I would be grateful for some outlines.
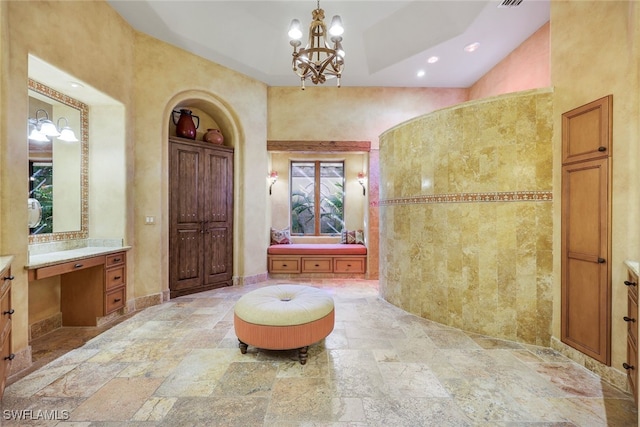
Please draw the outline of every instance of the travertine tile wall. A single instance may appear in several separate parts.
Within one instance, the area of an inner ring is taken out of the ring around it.
[[[384,133],[380,139],[380,291],[386,300],[417,315],[469,331],[539,345],[550,345],[552,305],[552,90],[540,89],[474,101],[434,112],[399,125]]]

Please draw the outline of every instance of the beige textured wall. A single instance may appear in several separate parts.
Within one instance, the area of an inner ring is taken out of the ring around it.
[[[24,136],[24,127],[14,125],[24,122],[28,112],[27,83],[27,57],[31,54],[75,76],[82,81],[89,82],[92,86],[131,107],[133,51],[133,31],[105,2],[78,2],[34,1],[30,2],[2,2],[2,84],[1,103],[3,109],[0,121],[2,161],[0,168],[1,193],[0,198],[0,214],[2,218],[0,232],[0,253],[14,255],[13,271],[15,278],[12,289],[12,304],[16,311],[13,320],[13,350],[20,355],[14,362],[14,370],[27,361],[19,359],[28,349],[28,309],[29,289],[26,272],[23,268],[27,261],[28,231],[25,215],[18,209],[11,208],[24,199],[28,189],[27,147]],[[43,37],[42,32],[33,30],[47,28],[47,36]],[[132,235],[122,236],[132,241]]]
[[[640,3],[636,1],[554,1],[551,5],[551,76],[555,91],[553,118],[554,122],[554,199],[559,200],[561,193],[561,113],[613,93],[612,212],[612,257],[610,261],[612,273],[612,368],[622,371],[621,364],[626,361],[626,323],[621,320],[627,309],[625,279],[626,270],[623,264],[625,259],[640,260],[640,180],[638,164],[640,155]],[[560,240],[560,202],[554,205],[554,312],[553,335],[560,341],[560,282]],[[595,366],[596,362],[588,360],[585,364]]]
[[[467,89],[404,88],[360,87],[307,87],[304,91],[297,87],[268,87],[268,140],[344,140],[371,141],[372,149],[377,149],[379,135],[387,129],[411,118],[467,100]]]
[[[380,158],[380,293],[386,300],[414,314],[461,329],[537,345],[548,345],[551,332],[552,295],[551,213],[552,167],[551,127],[552,94],[549,89],[500,96],[483,101],[473,101],[426,115],[397,126],[381,135]]]
[[[469,91],[469,99],[474,100],[502,94],[532,89],[547,87],[551,86],[550,73],[550,23],[548,22],[539,29],[485,75],[472,85]]]
[[[28,229],[25,215],[13,207],[27,195],[27,148],[23,125],[27,116],[27,55],[31,54],[76,77],[119,102],[123,107],[103,107],[97,112],[103,120],[98,122],[91,137],[99,145],[94,152],[110,160],[95,168],[105,177],[110,165],[118,171],[114,185],[105,193],[126,203],[113,207],[101,205],[107,199],[95,198],[94,189],[89,189],[93,204],[89,232],[92,237],[123,237],[133,248],[128,254],[128,299],[160,294],[167,289],[168,249],[167,216],[168,212],[167,145],[170,112],[177,105],[192,102],[204,109],[209,106],[224,118],[213,117],[229,130],[232,143],[236,148],[235,173],[235,252],[234,275],[241,277],[265,274],[268,227],[264,214],[268,195],[264,189],[265,176],[268,166],[266,150],[266,86],[240,74],[135,32],[106,2],[31,1],[27,2],[0,2],[0,14],[2,82],[0,89],[0,225],[0,253],[15,255],[12,301],[16,313],[13,317],[13,350],[28,357],[28,317],[34,319],[50,313],[29,313],[29,287],[24,267],[28,256]],[[44,304],[48,311],[57,295],[35,290],[32,296],[43,296],[42,301],[32,301],[35,307]],[[157,225],[144,226],[144,215],[156,215]],[[15,358],[13,370],[22,368],[27,361]],[[122,231],[123,236],[108,236],[114,229]],[[46,38],[33,29],[47,28]],[[118,139],[110,144],[105,132]],[[122,123],[121,127],[109,130],[115,121]],[[110,182],[99,181],[92,184],[103,186]],[[108,228],[101,227],[108,219],[111,224]]]
[[[234,195],[234,276],[245,278],[266,273],[266,248],[268,244],[268,225],[264,214],[268,195],[264,185],[268,167],[266,148],[266,85],[142,34],[136,35],[135,125],[135,178],[134,187],[135,199],[134,210],[135,244],[139,250],[136,254],[136,296],[150,295],[168,289],[168,144],[170,113],[176,106],[193,106],[203,111],[210,107],[208,114],[224,129],[226,145],[235,146],[234,173],[235,182]],[[144,216],[155,215],[159,222],[154,226],[144,226]]]

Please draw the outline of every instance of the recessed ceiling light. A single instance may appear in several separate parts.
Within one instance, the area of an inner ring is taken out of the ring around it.
[[[423,77],[425,75],[425,71],[423,70],[419,70],[417,73],[417,77]]]
[[[71,87],[74,88],[81,88],[85,86],[80,83],[73,81],[71,81],[70,84]]]
[[[479,42],[475,42],[465,46],[464,49],[467,52],[473,52],[479,48],[480,44]]]
[[[430,65],[431,64],[435,63],[439,61],[439,57],[437,56],[432,56],[427,59],[427,61]]]

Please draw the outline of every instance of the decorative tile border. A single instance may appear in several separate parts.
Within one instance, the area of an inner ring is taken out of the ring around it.
[[[553,201],[553,196],[552,191],[519,191],[517,192],[498,192],[476,193],[459,193],[432,195],[427,195],[392,199],[380,200],[378,204],[381,206],[419,204],[463,203],[496,202],[520,202],[527,201],[542,202]]]

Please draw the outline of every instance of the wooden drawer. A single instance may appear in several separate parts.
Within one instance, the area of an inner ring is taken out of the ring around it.
[[[637,302],[638,288],[638,277],[631,271],[629,270],[628,270],[627,279],[624,284],[627,285],[627,288],[630,295],[633,295]]]
[[[10,366],[12,358],[11,347],[11,335],[10,332],[4,342],[0,342],[0,398],[2,397],[6,384],[6,380],[8,376]]]
[[[95,256],[97,257],[88,258],[54,265],[35,269],[35,278],[36,280],[72,272],[99,265],[103,265],[105,262],[105,256]]]
[[[119,266],[121,267],[116,267],[105,270],[105,290],[108,291],[115,288],[119,287],[125,284],[126,270],[124,265]]]
[[[106,293],[105,296],[105,315],[109,314],[119,309],[124,307],[125,303],[125,298],[126,290],[125,286],[120,288]]]
[[[106,256],[106,260],[105,265],[106,268],[117,265],[124,264],[126,259],[126,256],[124,252],[118,252],[120,253],[111,254]]]
[[[3,289],[4,293],[0,296],[0,343],[5,337],[3,336],[10,332],[11,317],[10,286]]]
[[[273,273],[300,273],[300,258],[293,257],[289,258],[269,258],[269,271]]]
[[[302,257],[302,273],[313,272],[324,272],[331,273],[333,270],[332,262],[332,258],[314,258]]]
[[[366,266],[365,262],[365,258],[352,258],[333,258],[333,269],[334,273],[364,273]]]
[[[628,298],[628,309],[626,319],[628,336],[632,343],[637,347],[638,316],[638,305],[636,300],[630,292]]]
[[[626,370],[629,383],[631,389],[635,400],[637,401],[637,374],[638,368],[637,364],[638,358],[637,349],[635,345],[629,341],[627,347],[627,366],[622,365]]]

